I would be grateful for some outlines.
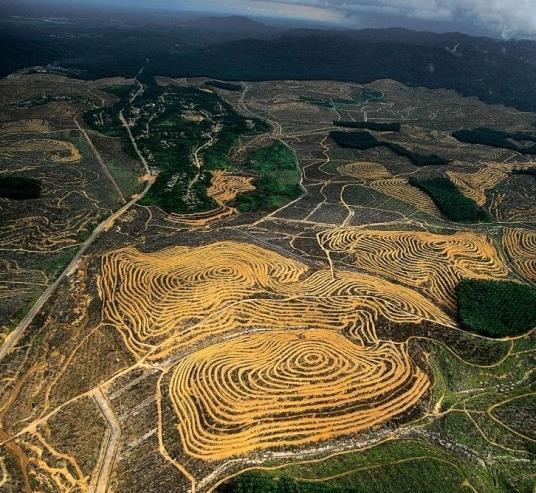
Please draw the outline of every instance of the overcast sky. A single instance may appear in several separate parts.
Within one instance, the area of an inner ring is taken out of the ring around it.
[[[68,3],[88,3],[112,5],[134,5],[140,7],[152,7],[258,16],[277,17],[321,22],[330,25],[359,28],[372,27],[406,27],[423,30],[450,31],[456,30],[473,34],[492,34],[496,36],[515,37],[527,36],[532,38],[536,37],[536,0],[63,0]]]

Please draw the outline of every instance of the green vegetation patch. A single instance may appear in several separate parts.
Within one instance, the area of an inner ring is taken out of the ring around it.
[[[365,150],[380,146],[382,144],[373,135],[368,132],[355,132],[335,131],[331,131],[330,135],[339,146],[346,148],[353,148],[361,150]]]
[[[442,177],[424,180],[410,177],[408,182],[428,194],[443,214],[452,221],[461,222],[476,222],[489,219],[488,214],[471,199],[463,195],[453,183],[448,178]]]
[[[399,493],[433,492],[457,493],[464,490],[462,485],[466,479],[487,491],[497,491],[492,485],[492,481],[486,470],[481,471],[471,464],[463,464],[454,456],[449,455],[438,448],[413,440],[401,440],[396,442],[386,443],[360,453],[350,453],[333,457],[324,461],[294,465],[270,471],[249,471],[223,484],[217,489],[218,493],[385,493],[395,491]]]
[[[401,128],[401,124],[397,122],[361,122],[351,121],[337,120],[332,123],[336,126],[347,128],[366,129],[382,132],[398,132]]]
[[[500,405],[493,410],[493,415],[500,420],[507,423],[517,432],[529,438],[529,440],[536,440],[536,413],[533,412],[536,408],[536,394],[531,393],[528,395],[521,395]]]
[[[100,89],[102,91],[114,95],[121,99],[127,99],[135,88],[135,86],[131,85],[116,85],[112,86],[108,86]]]
[[[213,87],[229,91],[236,91],[234,92],[240,91],[244,88],[241,84],[231,83],[213,80],[209,81],[206,81],[205,84],[207,86]]]
[[[450,162],[448,159],[442,157],[435,154],[426,155],[414,152],[409,150],[398,144],[394,143],[386,142],[381,143],[392,151],[401,156],[408,158],[413,164],[417,166],[438,165],[444,165]]]
[[[482,335],[494,337],[516,336],[536,327],[536,287],[509,281],[499,281],[468,279],[462,279],[458,285],[456,290],[459,318],[468,329]]]
[[[380,91],[375,90],[367,88],[363,88],[359,93],[356,98],[359,102],[378,102],[384,100],[384,94]]]
[[[41,181],[37,179],[13,175],[0,175],[0,197],[17,200],[38,199],[41,195]]]
[[[158,170],[157,178],[139,204],[150,206],[155,205],[169,213],[193,213],[216,209],[217,203],[205,193],[211,182],[211,170],[229,168],[228,153],[242,135],[258,133],[268,128],[265,123],[255,119],[248,119],[238,113],[215,93],[203,91],[196,87],[158,86],[151,75],[144,71],[137,79],[145,85],[144,91],[132,102],[125,96],[111,106],[92,110],[84,115],[86,123],[93,129],[109,136],[120,138],[125,152],[135,159],[139,158],[120,119],[121,112],[130,124],[130,128],[140,152],[146,160],[149,166]]]
[[[521,132],[508,132],[482,127],[470,130],[461,130],[453,132],[452,135],[459,141],[466,143],[484,145],[494,147],[510,149],[514,150],[523,154],[536,155],[536,134]]]
[[[427,155],[422,154],[411,151],[398,144],[390,142],[378,140],[375,136],[366,131],[349,132],[339,131],[331,131],[330,135],[340,147],[353,148],[361,150],[366,150],[381,146],[386,147],[397,154],[407,158],[416,166],[437,165],[449,164],[449,160],[435,154]]]
[[[267,147],[259,149],[252,153],[244,167],[256,175],[254,182],[255,190],[249,193],[238,196],[235,200],[235,205],[240,211],[245,212],[260,210],[268,211],[277,209],[298,197],[303,193],[299,184],[301,175],[296,165],[294,154],[287,146],[278,141]]]

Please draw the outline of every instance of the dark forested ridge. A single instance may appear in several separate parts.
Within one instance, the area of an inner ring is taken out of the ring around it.
[[[516,132],[507,132],[481,127],[476,129],[468,130],[464,129],[453,132],[452,135],[458,140],[465,143],[485,145],[495,147],[510,149],[514,150],[523,154],[527,154],[536,155],[536,133]]]
[[[373,135],[366,131],[347,132],[343,131],[331,131],[330,135],[339,146],[349,148],[364,150],[370,149],[376,147],[386,147],[398,155],[408,158],[415,166],[440,165],[448,164],[449,160],[435,154],[423,154],[407,149],[396,143],[379,140]]]
[[[370,29],[359,31],[324,31],[307,29],[283,31],[239,18],[185,22],[175,25],[121,24],[87,22],[76,18],[64,24],[0,21],[0,29],[3,42],[0,54],[0,75],[4,76],[23,67],[51,64],[77,70],[69,75],[88,78],[115,76],[134,76],[146,57],[150,60],[146,69],[155,75],[174,76],[206,76],[226,80],[316,79],[351,81],[366,83],[379,79],[393,79],[408,85],[453,89],[466,96],[476,96],[488,103],[499,103],[530,111],[536,111],[536,41],[508,41],[473,37],[457,33],[440,34],[416,32],[403,29]]]

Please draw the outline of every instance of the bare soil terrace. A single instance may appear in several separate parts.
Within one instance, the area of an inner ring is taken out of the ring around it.
[[[462,277],[535,282],[535,180],[512,170],[536,166],[530,158],[511,150],[463,144],[450,137],[453,129],[480,127],[528,131],[534,116],[462,97],[451,92],[406,87],[393,81],[378,81],[365,87],[350,83],[286,81],[243,83],[241,92],[212,89],[244,117],[265,119],[272,127],[265,135],[241,137],[228,156],[238,166],[252,152],[276,140],[291,148],[301,175],[302,196],[271,213],[222,213],[238,195],[253,192],[256,176],[215,170],[207,192],[221,208],[198,215],[167,214],[156,206],[140,206],[121,182],[114,184],[102,168],[115,156],[132,179],[135,161],[113,140],[113,157],[106,137],[80,129],[75,116],[84,109],[113,104],[114,98],[101,89],[125,80],[81,82],[54,76],[16,76],[0,81],[0,157],[3,169],[42,178],[46,192],[35,204],[3,202],[0,253],[6,325],[12,322],[14,309],[45,289],[59,270],[46,270],[42,263],[64,251],[72,255],[84,240],[79,233],[104,220],[127,202],[125,211],[105,226],[2,361],[0,392],[0,487],[8,491],[101,492],[210,492],[246,469],[272,470],[321,463],[410,438],[442,450],[452,463],[472,464],[477,474],[459,467],[470,491],[502,491],[486,476],[488,469],[510,478],[521,492],[531,482],[534,436],[515,419],[517,405],[533,397],[534,334],[495,341],[463,331],[456,318],[455,286]],[[449,165],[419,167],[387,149],[342,149],[329,136],[334,120],[401,122],[401,132],[382,133],[382,138],[423,154],[435,153],[452,160]],[[448,175],[454,184],[489,213],[489,221],[457,224],[447,219],[425,193],[409,184],[409,177],[427,178]],[[42,93],[74,99],[21,110],[16,105]],[[292,469],[292,477],[330,482],[337,475]],[[205,78],[160,81],[160,85],[201,86]]]

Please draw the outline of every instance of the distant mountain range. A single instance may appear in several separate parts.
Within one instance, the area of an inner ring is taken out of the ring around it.
[[[179,76],[206,76],[229,80],[306,79],[328,79],[366,83],[379,79],[390,78],[409,85],[453,89],[466,96],[475,96],[488,103],[498,103],[529,111],[536,111],[536,42],[527,40],[502,40],[451,33],[440,34],[399,29],[368,29],[357,31],[302,29],[285,29],[264,24],[245,17],[203,17],[188,16],[170,24],[145,25],[141,20],[127,25],[98,24],[80,19],[72,19],[64,25],[50,25],[46,23],[17,22],[10,18],[0,23],[3,48],[0,53],[0,75],[5,75],[24,67],[51,63],[82,71],[83,77],[92,78],[118,75],[133,76],[148,57],[150,61],[145,71],[156,75]]]

